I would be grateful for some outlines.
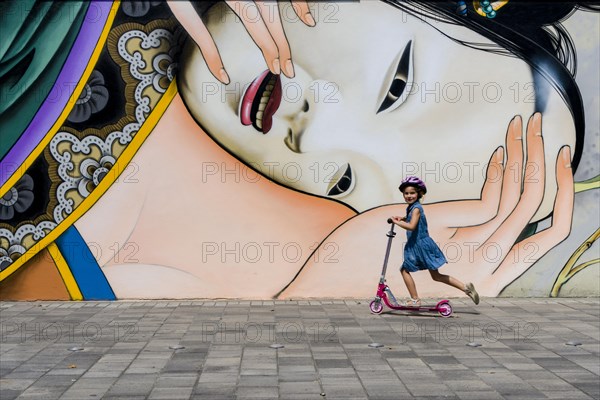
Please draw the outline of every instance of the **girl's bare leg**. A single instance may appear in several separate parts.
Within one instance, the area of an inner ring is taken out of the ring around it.
[[[405,284],[412,299],[417,299],[419,298],[417,292],[416,286],[414,281],[410,273],[404,269],[401,269],[401,273],[404,280]]]
[[[449,285],[453,286],[462,291],[466,294],[472,299],[475,304],[479,304],[479,296],[472,283],[469,283],[466,285],[452,276],[440,274],[437,270],[430,270],[430,274],[435,281],[442,282]]]
[[[464,283],[455,278],[451,276],[442,274],[437,270],[429,270],[431,276],[434,281],[441,282],[454,287],[464,292],[466,291],[466,287]]]

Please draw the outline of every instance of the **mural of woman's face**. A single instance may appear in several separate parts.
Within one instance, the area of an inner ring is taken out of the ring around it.
[[[263,58],[242,24],[226,6],[214,6],[205,18],[231,79],[229,86],[222,85],[210,74],[197,47],[190,40],[185,50],[179,84],[181,95],[194,118],[218,143],[257,171],[290,188],[339,200],[360,211],[381,205],[403,201],[397,185],[407,175],[420,175],[429,187],[428,202],[479,197],[489,159],[495,149],[503,144],[508,124],[515,115],[522,115],[525,124],[535,108],[531,68],[522,60],[475,49],[450,39],[487,44],[491,42],[466,28],[435,21],[424,21],[381,2],[367,1],[358,3],[315,3],[311,5],[318,24],[310,29],[297,19],[289,5],[280,4],[284,29],[292,51],[295,78],[269,76]],[[574,145],[575,138],[572,120],[564,104],[554,93],[544,114],[544,137],[548,169],[546,196],[537,216],[545,216],[551,210],[555,189],[553,164],[560,147],[565,144]]]

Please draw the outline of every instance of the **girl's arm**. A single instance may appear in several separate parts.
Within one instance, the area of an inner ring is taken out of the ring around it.
[[[396,217],[392,217],[392,221],[397,225],[406,230],[413,231],[415,230],[418,224],[420,217],[420,210],[417,208],[415,208],[412,213],[412,217],[410,222],[408,222],[404,221],[405,218]]]

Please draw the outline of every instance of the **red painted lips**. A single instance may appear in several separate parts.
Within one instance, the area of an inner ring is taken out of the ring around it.
[[[241,123],[246,126],[252,124],[255,129],[265,134],[268,133],[272,126],[272,118],[281,103],[282,91],[280,77],[267,70],[262,73],[252,82],[243,95],[239,113]]]

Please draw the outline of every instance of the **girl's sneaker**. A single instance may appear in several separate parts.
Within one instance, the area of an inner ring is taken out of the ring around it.
[[[465,292],[472,300],[476,305],[479,304],[479,296],[472,283],[467,283],[466,286]]]

